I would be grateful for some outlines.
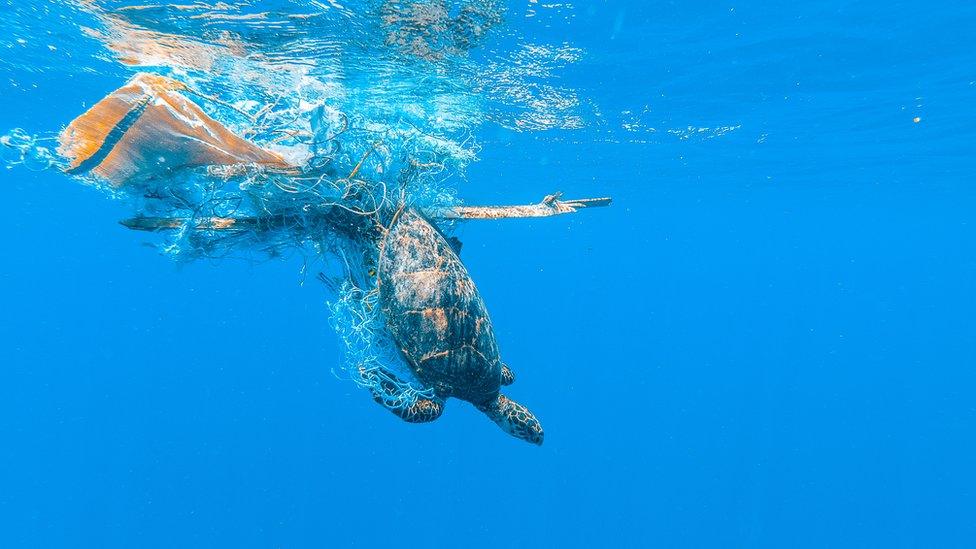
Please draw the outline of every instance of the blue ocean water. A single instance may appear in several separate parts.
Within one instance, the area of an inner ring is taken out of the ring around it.
[[[542,448],[507,437],[470,405],[451,400],[443,417],[428,425],[407,425],[376,405],[362,389],[333,375],[342,354],[329,323],[326,290],[302,276],[300,256],[264,261],[176,261],[160,253],[152,236],[129,231],[115,222],[132,214],[127,205],[54,170],[2,169],[4,257],[0,279],[0,547],[369,547],[405,545],[499,547],[970,547],[974,536],[976,385],[974,169],[976,76],[976,6],[949,2],[608,2],[547,4],[510,1],[503,28],[472,53],[487,63],[540,52],[519,44],[543,45],[558,54],[529,99],[491,107],[472,132],[480,147],[457,189],[467,204],[528,203],[559,189],[571,197],[613,196],[613,207],[547,219],[465,222],[454,233],[465,243],[461,255],[488,304],[503,355],[519,378],[506,392],[535,411],[547,431]],[[0,41],[0,132],[19,126],[33,133],[55,132],[134,74],[85,30],[99,25],[88,3],[6,0],[0,7],[7,25]],[[255,11],[328,11],[336,2],[240,2]],[[364,74],[360,87],[392,85]]]

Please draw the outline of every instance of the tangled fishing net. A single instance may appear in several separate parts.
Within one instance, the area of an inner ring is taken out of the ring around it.
[[[413,374],[386,330],[378,304],[378,293],[374,287],[366,291],[350,279],[346,279],[334,290],[336,298],[330,302],[331,322],[341,344],[343,369],[333,371],[339,378],[348,377],[361,386],[371,389],[373,394],[391,408],[410,408],[418,398],[434,398],[434,391],[430,388],[424,388],[414,381]]]

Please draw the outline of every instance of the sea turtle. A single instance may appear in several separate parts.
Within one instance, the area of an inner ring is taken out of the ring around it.
[[[456,249],[435,226],[417,211],[406,207],[398,212],[380,243],[378,269],[380,303],[388,329],[417,378],[435,393],[433,398],[406,399],[407,405],[390,404],[380,391],[391,391],[397,384],[395,380],[372,379],[381,389],[374,389],[374,399],[407,422],[426,422],[435,420],[442,414],[445,398],[455,397],[472,403],[509,434],[535,444],[542,444],[544,435],[540,423],[528,409],[499,392],[501,386],[510,384],[515,380],[511,370],[501,362],[496,341],[484,303],[472,280],[457,254]]]

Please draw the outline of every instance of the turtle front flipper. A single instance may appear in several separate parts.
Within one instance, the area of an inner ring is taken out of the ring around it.
[[[484,405],[479,405],[478,408],[483,412],[503,430],[513,436],[537,445],[542,445],[544,438],[544,434],[541,424],[533,414],[524,406],[510,399],[504,395],[499,394],[496,399]]]
[[[364,380],[368,382],[374,401],[405,421],[409,423],[422,423],[431,422],[439,418],[443,411],[444,401],[438,398],[429,398],[409,394],[402,388],[405,384],[394,375],[385,371],[381,374],[374,370],[369,371],[361,370],[360,372]]]

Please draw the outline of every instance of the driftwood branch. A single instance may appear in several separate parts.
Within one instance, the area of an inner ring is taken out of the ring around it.
[[[561,193],[555,193],[546,197],[538,204],[503,206],[462,206],[424,210],[425,214],[433,218],[459,220],[545,217],[573,213],[583,208],[603,207],[611,205],[611,198],[592,198],[560,201]],[[188,226],[195,230],[226,231],[249,230],[287,225],[299,219],[288,216],[265,216],[263,217],[205,217],[192,219],[188,218],[139,217],[124,220],[120,223],[131,230],[152,231],[178,230]],[[322,216],[327,216],[331,210],[323,211]]]
[[[153,231],[178,230],[189,224],[193,223],[192,230],[244,230],[254,228],[261,225],[263,221],[270,221],[270,218],[245,217],[228,218],[224,217],[206,217],[193,220],[186,218],[140,217],[135,217],[120,221],[122,225],[132,230]]]
[[[432,217],[444,219],[492,219],[545,217],[573,213],[580,209],[609,206],[613,200],[609,197],[568,200],[560,200],[562,193],[555,193],[545,197],[542,201],[536,204],[526,205],[498,206],[460,206],[429,211],[425,212]]]

